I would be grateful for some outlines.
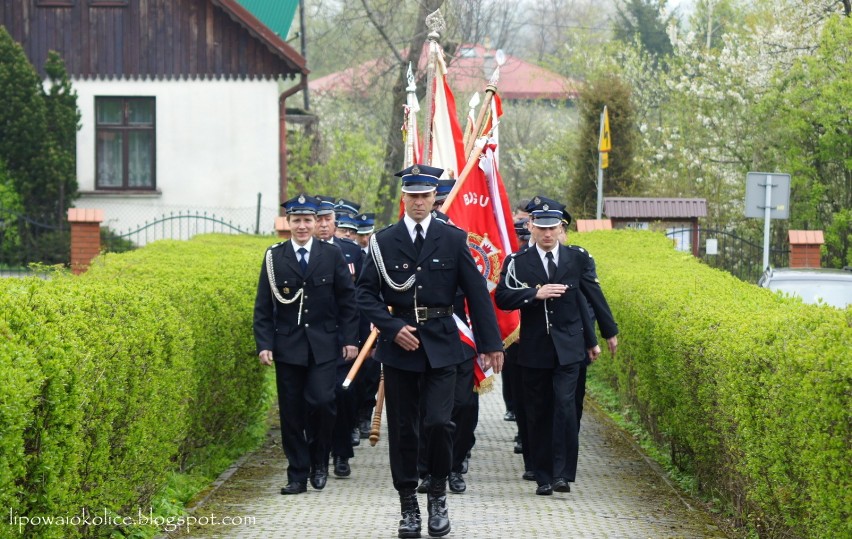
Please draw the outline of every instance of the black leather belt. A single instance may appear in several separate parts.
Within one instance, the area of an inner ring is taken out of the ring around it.
[[[430,319],[452,316],[453,314],[453,306],[449,306],[447,307],[421,307],[404,309],[398,308],[394,308],[393,311],[394,316],[402,318],[413,318],[418,321],[422,321]]]

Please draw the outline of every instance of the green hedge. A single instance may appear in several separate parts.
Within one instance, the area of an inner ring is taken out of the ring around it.
[[[651,434],[670,447],[674,462],[695,474],[703,491],[724,496],[729,500],[737,516],[761,537],[852,537],[852,320],[852,308],[844,310],[804,304],[795,298],[785,298],[709,267],[688,254],[675,251],[664,236],[648,232],[608,231],[571,236],[570,242],[583,245],[594,255],[604,289],[620,327],[619,350],[614,362],[607,355],[594,366],[638,411]]]
[[[255,358],[251,327],[254,292],[263,251],[273,239],[230,236],[204,236],[188,242],[161,241],[129,253],[99,257],[89,272],[79,277],[61,276],[45,281],[37,279],[0,279],[0,462],[0,505],[8,509],[0,526],[0,537],[89,537],[110,535],[110,526],[30,526],[21,534],[9,515],[26,517],[121,516],[136,517],[139,510],[146,514],[154,494],[162,488],[169,473],[203,463],[206,448],[212,444],[230,445],[245,436],[249,428],[263,421],[268,401],[264,391],[264,374]]]

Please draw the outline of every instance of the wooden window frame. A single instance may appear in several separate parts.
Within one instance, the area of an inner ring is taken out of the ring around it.
[[[36,7],[74,7],[76,3],[76,0],[36,0]]]
[[[129,3],[128,0],[88,0],[88,5],[91,7],[127,7]]]
[[[152,96],[96,96],[94,121],[95,127],[95,190],[100,191],[133,192],[131,191],[157,192],[156,164],[157,160],[156,144],[157,140],[156,131],[157,120],[156,111],[156,98]],[[152,139],[151,174],[152,181],[150,186],[129,186],[129,136],[124,136],[122,140],[122,184],[118,186],[101,185],[101,180],[99,176],[99,149],[98,138],[101,132],[120,132],[126,134],[141,131],[149,131],[153,133]],[[152,102],[153,114],[151,126],[133,126],[128,124],[128,104],[135,100],[148,100]],[[122,100],[123,116],[122,125],[114,125],[110,124],[98,125],[98,107],[100,101],[115,101]]]

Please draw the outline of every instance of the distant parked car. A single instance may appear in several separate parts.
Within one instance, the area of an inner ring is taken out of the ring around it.
[[[821,303],[840,308],[844,308],[852,303],[852,267],[842,269],[812,268],[773,268],[764,273],[758,282],[759,286],[801,298],[806,303],[814,304]]]

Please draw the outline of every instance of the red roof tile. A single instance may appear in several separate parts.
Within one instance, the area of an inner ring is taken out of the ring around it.
[[[500,98],[508,100],[535,100],[540,99],[561,100],[574,99],[578,96],[579,82],[563,76],[510,55],[506,55],[506,60],[500,71],[500,78],[497,85]],[[458,98],[466,102],[468,95],[478,91],[482,92],[491,76],[496,65],[493,61],[493,52],[480,45],[463,45],[458,48],[454,57],[448,61],[448,77],[451,88]],[[375,78],[392,68],[390,60],[386,58],[380,58],[363,63],[356,67],[350,68],[310,81],[309,86],[310,90],[320,93],[340,91],[346,91],[358,94],[367,93],[372,88]],[[421,56],[419,69],[424,71],[427,59],[426,50]]]

